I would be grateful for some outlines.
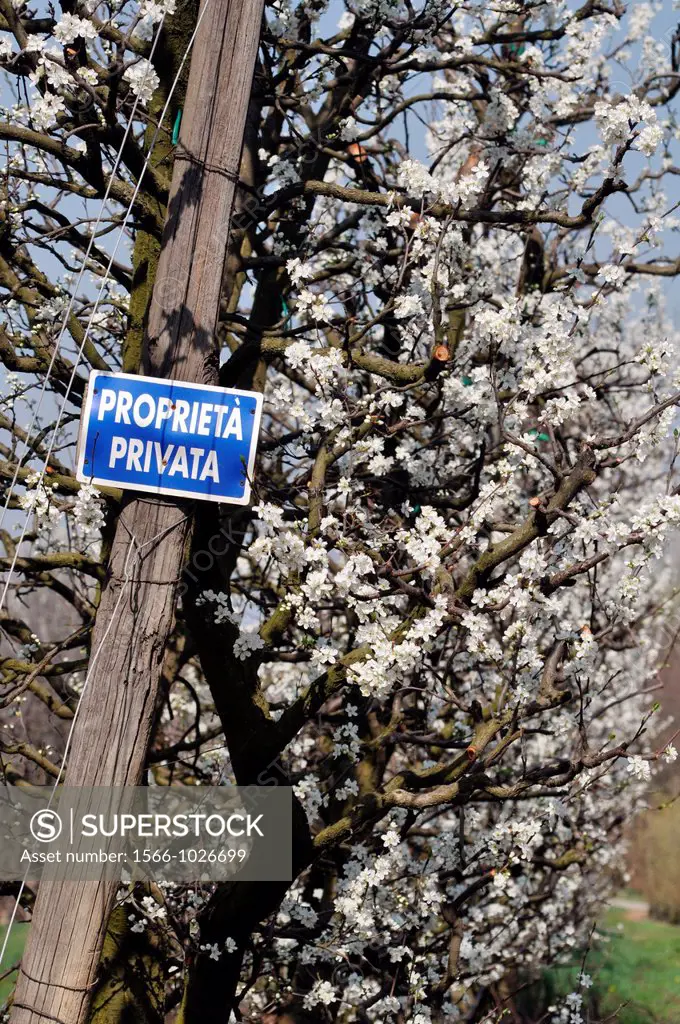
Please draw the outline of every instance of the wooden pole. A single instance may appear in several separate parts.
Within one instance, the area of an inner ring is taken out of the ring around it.
[[[194,47],[158,269],[149,311],[142,371],[153,376],[203,383],[217,383],[218,359],[215,335],[229,228],[262,15],[263,0],[205,0]],[[192,528],[190,503],[143,497],[128,499],[119,515],[92,641],[92,668],[78,713],[64,782],[69,786],[135,786],[141,781],[167,640],[173,627],[176,593]],[[47,882],[40,885],[10,1018],[11,1024],[85,1024],[106,928],[117,885],[109,882]]]

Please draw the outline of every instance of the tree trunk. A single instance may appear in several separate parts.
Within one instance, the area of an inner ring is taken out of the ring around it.
[[[262,0],[212,0],[205,6],[195,45],[158,269],[149,311],[143,362],[144,372],[154,376],[204,383],[216,382],[218,363],[215,334],[229,225],[262,12]],[[118,786],[140,783],[166,644],[173,625],[176,590],[191,534],[192,506],[186,502],[139,497],[126,500],[119,516],[94,634],[89,678],[80,706],[65,781],[70,786]],[[109,915],[116,889],[115,882],[54,882],[41,884],[12,1010],[11,1024],[37,1024],[46,1020],[82,1024],[86,1020]]]

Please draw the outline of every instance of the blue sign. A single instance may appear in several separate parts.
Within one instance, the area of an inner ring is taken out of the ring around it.
[[[182,497],[245,505],[249,500],[262,407],[262,394],[127,374],[93,371],[90,376],[80,428],[77,461],[77,479],[84,483]]]

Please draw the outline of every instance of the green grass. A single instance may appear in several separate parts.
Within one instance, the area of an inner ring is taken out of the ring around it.
[[[0,975],[15,964],[21,957],[27,934],[28,923],[15,923],[12,929],[2,966],[0,968]],[[0,1007],[7,1000],[13,989],[17,973],[14,973],[0,982]],[[4,925],[0,929],[0,949],[4,940],[6,929]]]
[[[628,1004],[618,1012],[617,1019],[621,1024],[644,1024],[652,1021],[659,1024],[680,1024],[680,927],[650,920],[629,920],[624,910],[610,910],[602,927],[610,939],[589,955],[586,970],[593,978],[603,1013],[613,1013],[624,1003]]]
[[[593,997],[590,1019],[608,1019],[623,1024],[680,1024],[680,927],[647,919],[631,920],[625,910],[611,909],[597,927],[600,938],[595,938],[586,959],[585,972],[592,978],[593,988],[580,990],[585,999]],[[559,1005],[568,993],[577,990],[582,954],[572,960],[572,966],[555,967],[545,972],[541,981],[529,991],[526,1006],[530,1019],[534,1019],[550,1005]]]

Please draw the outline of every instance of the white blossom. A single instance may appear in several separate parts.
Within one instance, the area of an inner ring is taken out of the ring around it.
[[[240,660],[246,660],[254,652],[264,647],[264,642],[257,632],[241,630],[238,636],[234,642],[233,650],[236,657]]]
[[[304,1004],[307,1009],[311,1009],[317,1005],[327,1006],[337,1001],[337,996],[333,987],[330,982],[324,980],[316,982],[304,998]]]
[[[34,101],[31,108],[31,117],[37,127],[44,130],[52,127],[55,123],[59,115],[65,112],[65,101],[63,97],[51,92],[47,92]]]
[[[129,84],[132,91],[140,100],[144,104],[148,104],[159,84],[160,80],[153,66],[145,58],[141,58],[125,69],[123,77]]]
[[[628,758],[627,771],[636,778],[647,781],[651,778],[651,767],[648,761],[640,756],[636,755]]]
[[[76,15],[68,13],[63,13],[60,19],[57,23],[53,31],[54,36],[60,43],[64,44],[73,43],[78,38],[86,40],[92,40],[96,39],[98,34],[96,26],[88,19],[83,19]]]
[[[86,534],[99,532],[104,524],[105,520],[104,507],[104,501],[96,488],[88,484],[83,484],[79,490],[73,511],[75,521]]]

